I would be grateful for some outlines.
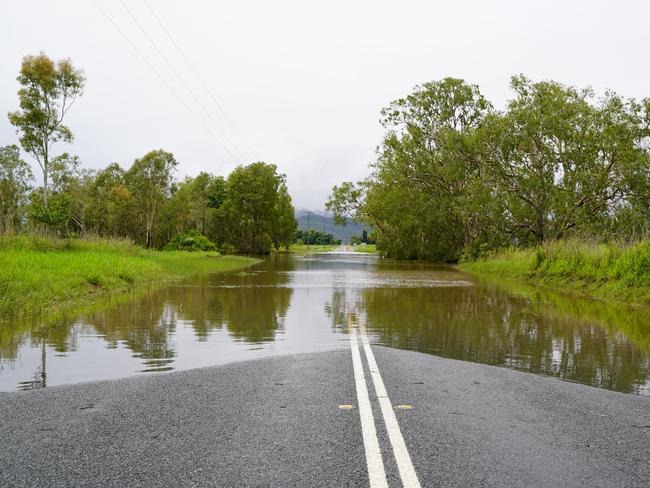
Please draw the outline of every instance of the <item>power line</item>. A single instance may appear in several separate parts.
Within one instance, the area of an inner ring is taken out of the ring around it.
[[[147,0],[143,0],[146,5],[158,23],[190,69],[214,103],[220,113],[233,131],[240,139],[251,153],[258,159],[255,151],[241,134],[222,108],[222,106],[192,64],[181,48],[175,40],[162,21],[155,12]]]
[[[95,6],[102,14],[113,26],[118,32],[127,42],[134,51],[140,56],[150,69],[158,78],[182,104],[186,108],[199,124],[203,126],[203,127],[219,146],[227,152],[233,159],[237,160],[239,158],[233,154],[228,147],[224,145],[216,138],[214,134],[209,128],[196,114],[169,83],[168,83],[144,55],[126,35],[106,12],[99,5],[96,0],[91,0]]]
[[[156,43],[147,32],[128,7],[123,0],[119,0],[121,4],[127,13],[140,30],[153,46],[166,64],[172,71],[205,114],[215,125],[225,139],[239,155],[243,160],[247,159],[247,157],[232,141],[216,119],[212,115],[203,105],[201,101],[166,56]]]

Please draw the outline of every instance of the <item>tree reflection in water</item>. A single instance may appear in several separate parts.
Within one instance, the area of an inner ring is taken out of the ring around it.
[[[0,324],[0,367],[11,367],[23,346],[42,347],[44,357],[34,374],[34,381],[23,381],[24,388],[45,387],[46,367],[46,346],[61,354],[77,350],[80,336],[97,336],[106,342],[108,348],[126,347],[145,365],[144,371],[162,371],[171,369],[176,353],[174,340],[179,324],[192,327],[198,341],[206,341],[213,331],[226,329],[229,335],[237,341],[255,344],[273,341],[278,331],[283,329],[293,290],[288,286],[292,261],[286,257],[267,262],[253,271],[221,275],[214,275],[150,293],[143,298],[110,307],[72,319],[59,319],[46,323],[37,319]]]
[[[552,295],[534,297],[508,293],[499,287],[483,283],[479,286],[437,287],[381,287],[358,290],[334,289],[330,301],[325,307],[334,327],[342,331],[347,327],[346,313],[351,310],[364,315],[368,333],[374,343],[433,354],[445,357],[514,368],[623,392],[638,392],[647,387],[650,376],[650,310]]]
[[[213,275],[150,293],[142,299],[128,301],[73,319],[17,321],[0,322],[0,379],[2,388],[33,388],[64,382],[127,376],[136,372],[195,367],[258,356],[247,351],[262,349],[262,353],[305,352],[339,343],[345,336],[334,337],[333,332],[347,334],[349,321],[364,323],[374,343],[469,361],[510,367],[620,391],[650,394],[650,309],[563,297],[509,285],[468,281],[468,277],[449,268],[352,256],[311,256],[305,257],[275,256],[251,269],[238,273]],[[277,340],[280,332],[283,340],[272,347],[262,346]]]

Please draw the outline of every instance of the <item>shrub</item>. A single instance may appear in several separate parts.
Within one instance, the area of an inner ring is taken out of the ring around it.
[[[165,250],[203,251],[212,251],[216,250],[216,245],[205,236],[200,233],[196,230],[191,230],[183,234],[178,234],[165,246]]]
[[[220,247],[220,253],[224,255],[231,255],[236,253],[236,249],[233,244],[227,243],[223,243]]]

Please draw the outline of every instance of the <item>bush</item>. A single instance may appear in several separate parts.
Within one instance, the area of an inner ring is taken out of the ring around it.
[[[216,250],[216,245],[205,236],[200,233],[196,230],[191,230],[183,234],[178,234],[165,246],[165,250],[203,251],[212,251]]]
[[[220,246],[219,250],[221,254],[226,255],[231,255],[236,253],[236,249],[232,244],[228,243],[224,243]]]

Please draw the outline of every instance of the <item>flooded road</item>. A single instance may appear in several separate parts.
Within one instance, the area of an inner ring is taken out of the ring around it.
[[[414,350],[439,356],[518,369],[621,392],[650,395],[650,310],[563,297],[483,282],[452,269],[417,263],[399,263],[369,255],[324,253],[305,256],[276,255],[243,272],[213,275],[161,289],[141,299],[119,304],[101,311],[42,327],[37,321],[0,323],[0,390],[9,391],[215,365],[275,355],[332,350],[349,346],[348,325],[351,317],[364,320],[370,342],[396,348]]]

